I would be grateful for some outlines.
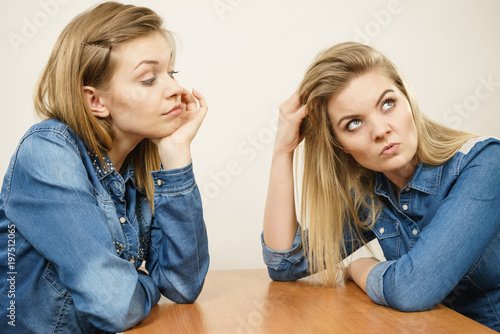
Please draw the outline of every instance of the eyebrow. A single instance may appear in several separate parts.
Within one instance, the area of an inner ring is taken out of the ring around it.
[[[159,64],[159,62],[155,60],[144,60],[140,62],[139,62],[137,66],[133,69],[135,70],[139,67],[144,64],[148,64],[157,65]]]
[[[144,64],[160,65],[159,64],[161,63],[157,60],[149,59],[145,59],[140,62],[135,66],[134,70],[138,68],[140,66]],[[173,58],[173,53],[170,53],[169,60],[170,62]]]
[[[349,119],[353,119],[358,118],[361,116],[357,114],[353,114],[355,115],[348,115],[343,117],[338,121],[337,126],[341,126],[340,125],[344,120]]]
[[[352,115],[348,115],[343,117],[338,121],[337,126],[341,126],[340,125],[344,120],[349,119],[354,119],[360,117],[360,115],[358,114],[354,114]],[[377,101],[375,105],[375,107],[377,107],[385,95],[390,92],[396,92],[392,89],[387,89],[381,94]]]
[[[394,92],[394,90],[392,89],[388,89],[384,91],[380,96],[375,105],[375,107],[377,107],[385,95],[389,92]]]

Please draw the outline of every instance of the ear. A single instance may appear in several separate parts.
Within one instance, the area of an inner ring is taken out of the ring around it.
[[[84,98],[92,112],[94,116],[101,118],[105,118],[109,116],[109,112],[105,105],[102,103],[100,95],[96,88],[89,86],[83,86],[83,92]]]

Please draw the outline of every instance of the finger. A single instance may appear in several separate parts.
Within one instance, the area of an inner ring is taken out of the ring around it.
[[[193,96],[188,90],[184,88],[182,93],[181,94],[181,99],[185,101],[187,103],[191,103],[196,102],[195,98]]]
[[[298,93],[294,93],[291,100],[290,107],[294,109],[293,110],[297,111],[301,106],[299,102],[299,98],[297,94]]]
[[[290,95],[285,101],[280,104],[280,110],[284,110],[287,109],[288,106],[293,98],[293,97],[295,93],[291,95]]]
[[[187,111],[192,111],[190,112],[196,111],[196,105],[197,107],[196,100],[190,92],[186,89],[185,88],[181,94],[181,102],[184,104]]]
[[[293,113],[297,111],[299,109],[300,105],[298,96],[296,92],[294,92],[285,102],[280,105],[280,111],[281,109],[283,113]]]
[[[303,105],[299,107],[296,113],[296,116],[301,119],[305,118],[307,114],[307,105]]]
[[[197,99],[200,106],[199,111],[201,111],[205,112],[208,110],[208,106],[206,100],[202,94],[198,91],[193,88],[192,91],[192,95]]]

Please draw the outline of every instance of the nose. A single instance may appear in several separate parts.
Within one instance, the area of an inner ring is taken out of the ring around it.
[[[168,76],[166,80],[165,91],[165,98],[168,99],[176,99],[181,96],[181,94],[183,91],[183,89],[175,79],[169,76]]]
[[[372,121],[372,125],[373,127],[372,132],[373,140],[375,141],[379,141],[383,139],[390,133],[391,129],[389,124],[382,114],[374,117]]]

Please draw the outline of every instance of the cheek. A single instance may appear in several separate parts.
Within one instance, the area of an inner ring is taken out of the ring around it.
[[[405,124],[405,129],[407,134],[416,136],[417,132],[416,125],[411,114],[407,117]]]
[[[130,89],[128,93],[129,93],[130,104],[136,106],[137,106],[144,103],[149,99],[147,99],[148,95],[148,91],[146,87],[134,87]]]
[[[148,95],[148,91],[146,87],[142,87],[137,85],[132,85],[123,84],[119,85],[115,85],[113,91],[111,95],[111,105],[115,108],[124,111],[134,110],[139,109],[143,109],[143,105],[149,101]]]
[[[130,109],[130,105],[132,100],[131,97],[126,90],[121,87],[117,87],[115,86],[113,90],[106,98],[106,105],[111,114],[115,114],[120,113],[129,109]]]
[[[339,141],[342,146],[343,151],[348,154],[352,155],[355,159],[360,158],[367,153],[366,149],[368,146],[363,137],[361,136],[349,136],[349,138],[339,138]]]

